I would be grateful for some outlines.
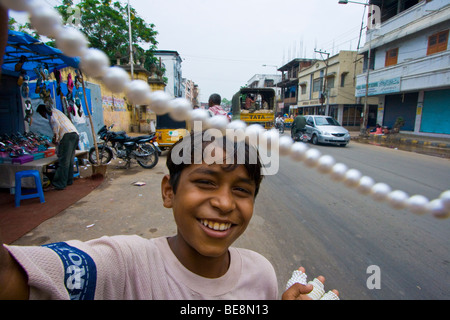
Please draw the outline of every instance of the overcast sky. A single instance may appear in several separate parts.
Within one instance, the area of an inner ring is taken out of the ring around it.
[[[130,0],[131,5],[146,22],[155,24],[157,32],[158,50],[173,50],[178,52],[183,60],[182,65],[183,77],[194,81],[200,88],[200,102],[207,102],[209,95],[217,92],[223,97],[231,100],[232,96],[256,74],[277,74],[276,69],[294,58],[320,58],[319,54],[314,53],[314,48],[334,54],[341,50],[356,50],[365,6],[357,4],[340,5],[337,0],[157,0]],[[43,0],[49,5],[59,5],[63,0]],[[363,34],[361,46],[365,43]],[[270,65],[263,68],[263,64]]]

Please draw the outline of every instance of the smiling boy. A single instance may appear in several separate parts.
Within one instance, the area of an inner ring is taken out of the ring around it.
[[[225,143],[222,148],[224,152],[223,162],[208,164],[204,161],[194,161],[194,152],[190,152],[190,161],[178,162],[180,154],[174,153],[173,147],[167,157],[168,174],[162,179],[161,188],[164,207],[172,209],[177,227],[176,236],[147,239],[136,236],[123,236],[105,237],[85,242],[75,240],[38,247],[0,246],[0,299],[186,299],[278,299],[277,279],[273,268],[268,260],[259,254],[250,250],[231,247],[232,243],[245,231],[253,214],[254,204],[262,177],[259,159],[254,163],[247,160],[241,165],[237,160],[238,148],[244,146],[246,159],[250,158],[251,149],[247,144]],[[312,286],[295,284],[284,293],[283,299],[307,299],[304,295],[312,290]],[[211,142],[202,135],[201,146],[194,145],[195,139],[185,138],[175,145],[184,146],[183,150],[205,149]]]
[[[173,253],[185,268],[206,280],[203,285],[214,289],[216,298],[221,297],[228,299],[277,299],[278,292],[276,276],[272,266],[265,258],[252,251],[230,247],[234,242],[246,229],[253,214],[254,202],[262,179],[259,159],[252,165],[249,160],[252,149],[246,144],[227,144],[225,138],[216,144],[216,152],[223,151],[223,163],[206,164],[205,161],[195,164],[194,154],[195,142],[202,141],[201,150],[205,150],[207,145],[211,145],[210,137],[206,137],[206,133],[201,133],[202,140],[189,137],[180,143],[183,151],[189,151],[190,158],[184,155],[171,153],[168,157],[167,164],[170,173],[162,179],[162,194],[164,206],[172,209],[177,227],[177,235],[167,239]],[[237,156],[239,147],[245,148],[246,163],[239,164]],[[174,163],[175,155],[189,161],[179,164]],[[228,279],[219,286],[214,285],[224,277]],[[180,150],[179,147],[171,150]]]

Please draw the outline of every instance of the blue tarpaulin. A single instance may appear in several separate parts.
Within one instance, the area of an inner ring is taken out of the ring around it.
[[[35,79],[39,76],[35,73],[34,69],[40,66],[44,66],[45,62],[48,65],[50,73],[57,69],[57,70],[68,67],[78,68],[80,60],[79,58],[73,58],[65,56],[60,49],[51,47],[24,33],[10,30],[9,29],[7,46],[5,50],[4,59],[2,67],[2,73],[19,77],[20,73],[21,72],[15,71],[15,66],[20,60],[22,56],[26,57],[26,61],[23,65],[22,69],[24,70],[31,80]]]

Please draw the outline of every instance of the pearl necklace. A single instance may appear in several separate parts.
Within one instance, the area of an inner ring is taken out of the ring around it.
[[[306,166],[317,169],[320,173],[329,175],[332,180],[343,183],[346,187],[351,188],[363,195],[367,195],[376,201],[385,201],[394,209],[407,209],[411,212],[419,215],[430,214],[434,217],[443,219],[450,217],[450,190],[442,192],[439,198],[429,201],[426,197],[419,195],[408,196],[404,191],[398,190],[392,191],[390,186],[382,182],[376,183],[370,176],[363,176],[361,172],[355,169],[349,169],[344,163],[336,163],[335,159],[328,155],[321,155],[320,151],[314,148],[309,148],[304,142],[294,142],[289,136],[280,136],[276,130],[266,130],[261,126],[256,124],[247,126],[242,120],[236,120],[229,123],[225,116],[219,116],[209,117],[208,111],[201,109],[193,109],[191,102],[183,98],[172,99],[168,94],[162,91],[152,92],[148,83],[142,80],[131,80],[126,71],[118,67],[111,67],[108,57],[100,50],[88,47],[88,42],[85,36],[77,29],[63,26],[61,17],[56,10],[47,6],[39,0],[0,0],[0,4],[9,9],[28,12],[30,16],[30,22],[39,34],[55,39],[56,45],[64,54],[70,57],[80,57],[80,68],[89,76],[102,81],[108,89],[115,93],[125,92],[128,100],[136,105],[148,105],[157,115],[168,114],[176,121],[201,121],[205,126],[210,128],[244,130],[246,136],[259,135],[270,143],[278,142],[280,155],[289,156],[293,161],[304,162]]]

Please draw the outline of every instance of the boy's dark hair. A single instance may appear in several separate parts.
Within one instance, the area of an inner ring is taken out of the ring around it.
[[[211,142],[211,137],[204,131],[200,132],[191,132],[189,136],[181,139],[174,144],[169,151],[167,158],[166,165],[169,171],[170,178],[169,182],[176,194],[179,180],[182,172],[185,168],[194,163],[196,159],[193,151],[197,146],[193,145],[196,141],[201,141],[202,145],[201,147],[202,153],[209,144],[214,143],[214,138]],[[234,160],[231,164],[225,162],[221,167],[226,171],[232,171],[240,165],[244,165],[251,180],[255,182],[255,197],[256,199],[263,176],[262,173],[262,165],[256,148],[251,147],[245,142],[239,142],[231,141],[224,134],[221,146],[223,146],[224,154],[233,156]],[[189,158],[191,162],[185,161],[176,164],[173,160],[173,151],[180,143],[190,143],[187,149],[191,151],[191,154],[187,157],[181,153],[176,155],[178,157]],[[238,149],[244,147],[245,159],[245,163],[238,163],[237,159]],[[251,161],[252,157],[250,152],[255,152],[255,161]],[[207,136],[206,139],[203,137]]]

